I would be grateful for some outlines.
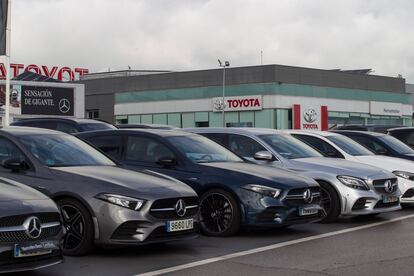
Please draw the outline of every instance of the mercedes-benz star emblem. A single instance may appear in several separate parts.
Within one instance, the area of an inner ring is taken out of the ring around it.
[[[317,113],[315,109],[311,108],[310,108],[304,112],[303,115],[304,118],[306,122],[311,123],[315,122],[317,118]]]
[[[59,101],[59,109],[62,113],[66,113],[69,112],[69,111],[71,107],[69,100],[65,98],[64,98]]]
[[[310,203],[312,202],[313,198],[313,196],[310,190],[311,189],[307,189],[303,194],[303,198],[305,202]]]
[[[392,180],[388,180],[384,182],[384,188],[386,192],[391,193],[393,191],[394,187],[391,181]]]
[[[27,218],[23,224],[23,226],[27,235],[28,236],[33,239],[36,239],[40,237],[42,230],[41,223],[39,219],[39,218],[32,216],[34,217],[31,217]]]
[[[175,209],[178,216],[183,217],[186,213],[186,205],[184,200],[180,199],[181,200],[178,200],[175,206]]]

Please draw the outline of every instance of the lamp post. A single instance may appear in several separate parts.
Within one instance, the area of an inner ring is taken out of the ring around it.
[[[223,77],[222,94],[222,106],[221,104],[222,112],[222,126],[224,129],[225,125],[225,106],[226,108],[225,101],[225,71],[226,67],[229,67],[230,65],[229,61],[225,61],[224,64],[222,63],[220,59],[218,59],[219,66],[223,68]]]

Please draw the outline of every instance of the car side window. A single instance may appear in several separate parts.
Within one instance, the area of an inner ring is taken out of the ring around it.
[[[36,122],[35,120],[35,122],[31,122],[27,124],[27,126],[41,128],[50,129],[55,130],[56,128],[56,122],[52,122],[40,121]]]
[[[344,156],[336,149],[328,143],[325,141],[317,137],[307,135],[297,134],[292,134],[293,137],[297,138],[302,141],[319,151],[322,154],[327,157],[338,158],[344,158]]]
[[[228,134],[228,148],[232,151],[241,156],[247,158],[254,158],[254,156],[257,152],[262,151],[266,151],[266,149],[256,141],[252,138],[241,135],[232,134]]]
[[[0,138],[0,162],[3,162],[4,160],[11,159],[15,159],[20,161],[24,161],[25,157],[21,150],[13,143],[7,139],[3,138]]]
[[[77,133],[78,131],[75,126],[67,123],[59,122],[56,125],[56,130],[70,134]]]
[[[97,147],[110,156],[116,160],[120,160],[121,158],[122,142],[122,138],[123,137],[119,136],[109,135],[111,136],[106,136],[92,137],[87,139],[89,140],[93,140],[93,145]]]
[[[150,163],[154,163],[158,162],[160,158],[164,158],[166,157],[170,158],[174,156],[173,152],[161,143],[155,140],[146,137],[134,136],[128,136],[126,150],[125,159],[128,161],[132,161]]]
[[[380,154],[389,154],[389,151],[379,143],[373,140],[366,137],[354,135],[350,135],[349,137],[367,148],[375,153]]]
[[[228,141],[227,136],[229,135],[222,133],[201,133],[201,135],[202,135],[221,145],[225,147],[228,147]]]

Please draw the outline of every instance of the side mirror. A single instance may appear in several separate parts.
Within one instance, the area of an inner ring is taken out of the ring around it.
[[[2,161],[2,167],[6,169],[9,169],[14,172],[18,172],[27,169],[27,165],[25,161],[22,161],[18,159],[7,159]]]
[[[260,151],[256,153],[255,152],[254,159],[257,160],[267,161],[271,161],[273,160],[273,156],[270,152],[266,151]]]
[[[175,158],[173,157],[161,157],[161,159],[160,157],[156,163],[166,167],[173,167],[177,165],[177,162]]]

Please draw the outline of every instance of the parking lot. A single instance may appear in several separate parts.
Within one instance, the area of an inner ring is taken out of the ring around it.
[[[285,229],[248,232],[244,232],[237,236],[228,238],[214,238],[201,236],[194,240],[169,244],[151,245],[131,248],[97,249],[90,256],[74,258],[67,257],[65,263],[54,267],[33,272],[35,276],[48,275],[160,275],[164,274],[177,275],[251,275],[255,274],[266,275],[286,274],[293,275],[324,275],[328,274],[369,275],[389,275],[397,271],[399,275],[412,275],[412,267],[414,247],[414,210],[410,209],[381,215],[371,218],[344,218],[333,224],[316,224],[295,226]]]

